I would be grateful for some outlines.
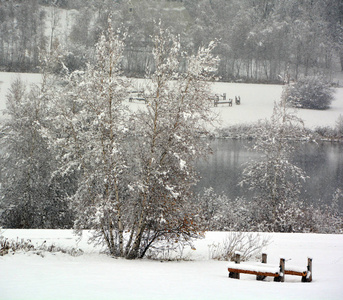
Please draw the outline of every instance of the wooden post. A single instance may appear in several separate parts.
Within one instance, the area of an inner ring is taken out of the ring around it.
[[[262,260],[261,262],[265,264],[267,263],[267,255],[266,253],[262,253]],[[257,275],[256,278],[256,280],[264,280],[266,277],[267,276],[261,275]]]
[[[223,100],[226,100],[226,93],[223,93]]]
[[[284,258],[280,258],[280,274],[279,276],[274,278],[274,281],[283,282],[284,282],[285,272],[285,260]]]
[[[229,278],[241,279],[240,278],[240,273],[230,272],[229,273]],[[236,264],[240,264],[240,252],[236,252],[235,255],[235,262]]]
[[[312,280],[312,258],[308,258],[308,270],[310,273],[307,279],[309,279],[306,281],[311,282]]]
[[[281,282],[284,282],[285,276],[285,260],[284,258],[280,258],[280,272]]]
[[[239,256],[241,256],[240,252],[236,252],[235,255],[235,262],[236,264],[240,264],[241,257]],[[240,279],[240,273],[235,273],[235,277],[233,278]]]
[[[312,258],[308,258],[307,272],[308,272],[307,276],[303,276],[302,278],[302,282],[311,282],[312,280]]]
[[[236,251],[238,252],[235,252],[235,262],[236,264],[240,264],[240,254],[241,256],[240,252]]]

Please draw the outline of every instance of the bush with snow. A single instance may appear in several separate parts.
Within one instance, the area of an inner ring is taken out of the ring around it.
[[[16,240],[6,238],[0,233],[0,256],[3,256],[7,254],[14,254],[17,252],[32,252],[43,257],[45,252],[55,253],[58,252],[71,255],[72,256],[79,256],[83,254],[83,252],[81,249],[73,248],[67,248],[54,245],[48,245],[45,240],[41,245],[34,245],[30,239],[21,239],[17,238]]]
[[[241,254],[241,260],[244,261],[260,256],[264,248],[269,245],[271,241],[270,237],[264,236],[259,233],[237,232],[228,233],[222,242],[214,243],[208,245],[209,249],[209,257],[212,259],[231,261],[234,261],[235,253],[238,252]]]
[[[209,231],[262,232],[294,232],[303,233],[307,232],[322,233],[343,233],[343,214],[339,211],[343,201],[343,192],[339,189],[334,193],[331,204],[327,205],[317,206],[309,205],[300,200],[296,201],[280,201],[275,208],[276,213],[275,217],[271,217],[271,211],[266,208],[261,202],[254,199],[251,202],[244,198],[238,198],[231,200],[225,194],[217,195],[212,188],[204,190],[203,194],[198,196],[197,200],[197,206],[199,210],[198,222],[204,231]],[[211,245],[211,256],[215,257],[219,256],[218,252],[223,253],[222,245]],[[236,251],[245,252],[235,246],[233,252]]]
[[[287,102],[292,106],[298,108],[311,109],[324,110],[329,108],[333,99],[333,90],[330,85],[325,79],[318,77],[305,77],[307,78],[299,79],[296,83],[292,84],[287,87]]]

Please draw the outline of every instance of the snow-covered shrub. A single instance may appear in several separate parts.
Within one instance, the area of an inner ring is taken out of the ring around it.
[[[204,193],[196,200],[199,205],[200,209],[201,221],[201,225],[204,230],[221,230],[225,228],[226,219],[227,215],[230,211],[229,200],[225,195],[217,195],[214,191],[212,187],[204,189]]]
[[[324,110],[329,108],[331,103],[333,99],[333,90],[330,84],[325,81],[325,79],[318,77],[305,77],[307,78],[300,79],[295,83],[287,87],[287,102],[292,106],[298,108],[313,109]]]
[[[201,228],[205,231],[246,231],[250,230],[252,223],[252,215],[253,209],[251,208],[251,204],[245,198],[239,197],[233,200],[230,199],[224,194],[219,195],[215,193],[212,187],[208,188],[205,188],[203,194],[198,196],[195,204],[199,212],[199,223]]]
[[[243,139],[250,140],[256,138],[256,133],[255,128],[256,124],[252,123],[253,124],[242,124],[232,125],[228,127],[224,128],[220,128],[216,130],[216,136],[220,138]]]
[[[73,248],[65,248],[57,246],[53,244],[51,245],[47,245],[45,240],[41,245],[34,245],[31,240],[27,239],[27,240],[17,238],[16,240],[9,239],[4,237],[0,234],[0,257],[10,253],[14,254],[17,252],[32,252],[43,257],[44,257],[44,252],[54,253],[58,252],[71,255],[72,256],[79,256],[83,254],[83,252],[81,249]]]
[[[2,237],[0,241],[0,255],[2,256],[7,254],[11,252],[13,253],[20,250],[26,252],[30,251],[34,249],[34,245],[32,244],[30,240],[26,240],[22,239],[20,241],[17,237],[17,240],[10,240],[6,238]]]
[[[227,235],[221,243],[213,243],[208,245],[209,249],[209,255],[210,259],[224,260],[228,260],[230,261],[234,260],[235,254],[237,251],[241,253],[241,260],[244,261],[260,256],[264,248],[271,243],[270,237],[263,236],[259,233],[236,232],[232,232]]]
[[[342,190],[338,188],[334,193],[333,196],[331,205],[326,204],[315,208],[311,206],[309,212],[311,213],[312,221],[312,231],[319,233],[343,233],[343,214],[341,210],[343,203],[343,194]]]
[[[327,233],[339,233],[343,232],[343,215],[340,211],[340,207],[342,207],[343,195],[341,191],[337,190],[333,197],[333,201],[331,205],[323,205],[319,207],[315,207],[307,204],[300,200],[296,201],[293,198],[286,201],[280,201],[274,208],[272,212],[268,203],[255,198],[251,202],[244,198],[237,198],[233,200],[228,199],[225,195],[218,195],[211,189],[205,189],[204,195],[198,197],[197,204],[199,211],[199,218],[198,222],[204,231],[225,231],[248,232],[256,231],[259,232],[304,232]],[[214,251],[216,247],[215,245],[212,250]]]
[[[147,251],[145,256],[149,259],[156,260],[165,261],[169,261],[190,260],[189,254],[189,250],[196,250],[191,240],[186,240],[180,237],[180,239],[173,242],[167,241],[161,241],[152,245]]]
[[[337,135],[335,131],[332,127],[328,126],[320,126],[315,128],[314,132],[319,135],[319,138],[331,138]]]
[[[72,228],[73,224],[73,214],[66,199],[61,199],[57,200],[52,198],[53,199],[46,199],[46,201],[40,205],[34,205],[26,201],[12,205],[5,209],[1,216],[1,225],[5,228],[39,228],[62,229]]]

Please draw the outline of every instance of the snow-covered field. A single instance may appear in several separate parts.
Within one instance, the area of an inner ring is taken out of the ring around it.
[[[253,123],[261,119],[269,119],[273,111],[274,102],[280,100],[282,90],[282,86],[278,85],[264,85],[254,84],[232,83],[224,83],[218,82],[213,85],[213,92],[219,94],[226,93],[228,99],[237,96],[241,96],[241,105],[234,104],[231,108],[227,103],[212,109],[218,114],[219,120],[219,126],[226,127],[231,125]],[[297,115],[303,119],[306,127],[312,129],[318,126],[327,126],[334,127],[339,116],[343,114],[343,88],[335,88],[335,99],[332,103],[331,108],[325,111],[311,110],[306,109],[298,110]],[[12,81],[19,76],[24,82],[31,83],[39,83],[41,79],[40,74],[10,73],[0,72],[0,121],[3,117],[2,112],[6,106],[6,95]],[[130,105],[138,107],[144,105],[141,101],[140,103],[131,103]],[[142,80],[138,80],[136,85],[142,86]]]
[[[241,280],[229,279],[225,262],[209,260],[209,246],[214,242],[221,242],[227,233],[206,233],[206,238],[195,243],[196,250],[186,249],[184,255],[189,261],[164,262],[145,260],[130,261],[119,259],[114,259],[99,253],[99,249],[88,245],[85,238],[78,242],[72,232],[67,230],[5,230],[4,235],[10,238],[27,238],[40,245],[45,241],[49,244],[53,243],[59,246],[81,248],[84,252],[83,256],[75,257],[60,253],[45,253],[44,257],[31,253],[20,253],[0,257],[0,300],[19,299],[71,299],[205,299],[343,299],[343,285],[340,277],[343,267],[343,235],[295,234],[267,234],[272,236],[272,242],[267,248],[268,262],[277,264],[280,256],[284,256],[290,264],[305,267],[308,255],[313,258],[313,283],[301,283],[299,277],[287,276],[285,283],[276,283],[269,279],[265,282],[256,281],[254,275],[241,275]],[[230,108],[227,104],[213,109],[219,114],[222,126],[253,122],[271,117],[274,102],[280,99],[282,87],[275,85],[216,83],[212,89],[217,93],[226,93],[228,97],[241,96],[241,106],[234,105]],[[335,95],[335,100],[328,111],[299,110],[299,116],[303,118],[307,127],[313,128],[317,126],[334,126],[337,119],[343,112],[343,88],[337,88]],[[0,120],[6,104],[6,96],[11,82],[18,76],[28,83],[40,83],[41,77],[37,74],[0,73]],[[144,104],[134,102],[132,105],[139,106]]]
[[[205,239],[199,240],[195,243],[196,250],[185,249],[184,255],[189,261],[176,261],[162,262],[143,259],[132,261],[112,258],[103,254],[99,254],[99,250],[88,245],[85,237],[79,242],[70,230],[5,230],[4,235],[10,238],[30,238],[34,244],[48,243],[68,247],[78,247],[86,251],[82,256],[74,257],[60,253],[45,253],[43,256],[31,253],[22,253],[0,257],[0,299],[43,299],[93,299],[145,299],[149,300],[158,299],[195,299],[293,299],[330,300],[343,298],[343,288],[341,276],[343,265],[343,235],[297,234],[264,234],[271,237],[271,243],[265,250],[268,255],[268,263],[277,264],[280,256],[285,256],[287,264],[302,267],[306,266],[308,256],[313,257],[313,282],[302,284],[299,276],[286,275],[284,283],[274,282],[269,278],[265,281],[256,281],[254,275],[242,275],[240,280],[228,278],[227,261],[209,260],[209,246],[214,242],[221,242],[227,233],[207,232]]]
[[[214,110],[219,113],[223,128],[224,127],[244,123],[248,123],[255,122],[261,119],[268,119],[271,117],[273,110],[274,102],[280,100],[282,92],[282,86],[278,85],[245,84],[235,83],[215,83],[214,87],[214,91],[218,93],[226,93],[228,97],[234,98],[235,95],[240,95],[241,99],[241,105],[234,105],[230,108],[228,105],[215,107]],[[305,127],[313,129],[318,126],[327,126],[334,127],[337,120],[340,115],[343,115],[343,88],[335,88],[335,99],[332,103],[330,109],[324,111],[304,109],[297,109],[297,116],[303,119]]]

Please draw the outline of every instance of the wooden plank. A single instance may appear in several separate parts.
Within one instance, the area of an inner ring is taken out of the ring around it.
[[[288,270],[286,268],[285,273],[286,275],[290,275],[301,276],[305,276],[307,275],[307,271],[299,272],[300,271]]]
[[[235,272],[251,274],[278,274],[279,273],[274,273],[266,271],[259,271],[246,269],[238,268],[233,268],[229,267],[228,270],[231,272]],[[299,272],[300,271],[289,270],[285,270],[285,275],[305,276],[307,276],[307,271]],[[268,276],[270,275],[266,275]],[[235,271],[232,271],[233,270]]]
[[[215,99],[214,104],[214,106],[217,106],[219,104],[229,104],[229,106],[232,106],[232,101],[216,101]]]
[[[228,268],[228,271],[234,273],[241,273],[255,275],[263,276],[267,276],[278,277],[279,275],[279,273],[265,272],[257,271],[247,270],[231,268]]]

